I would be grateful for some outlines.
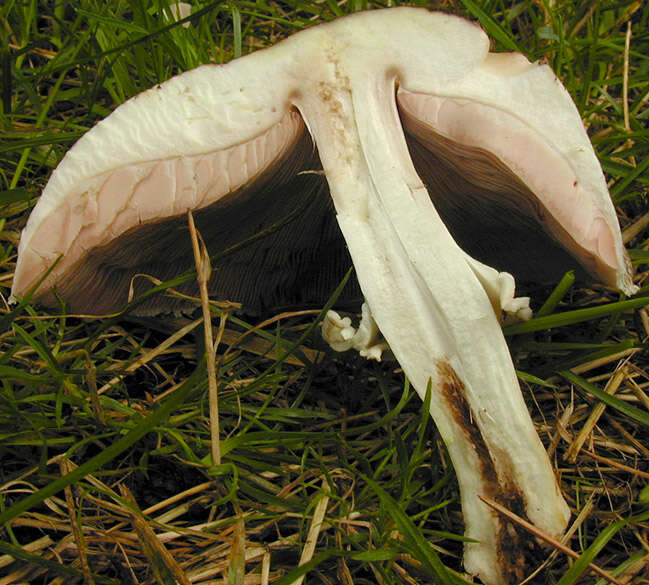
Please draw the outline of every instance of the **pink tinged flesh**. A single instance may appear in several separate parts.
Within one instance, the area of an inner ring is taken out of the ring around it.
[[[554,219],[566,231],[562,233],[554,232],[554,236],[579,259],[589,261],[576,249],[575,244],[595,256],[607,266],[595,268],[597,273],[610,273],[618,269],[615,240],[612,229],[595,205],[566,159],[521,120],[510,114],[479,102],[466,99],[434,96],[400,90],[398,94],[399,107],[403,114],[427,125],[433,131],[461,144],[485,149],[494,154],[522,180],[538,198]],[[524,58],[516,60],[507,55],[516,67],[524,62],[529,66]],[[552,234],[552,224],[545,227]],[[566,239],[565,232],[569,233],[572,241]]]
[[[304,124],[299,114],[290,110],[281,121],[247,142],[225,149],[197,155],[144,162],[119,167],[84,182],[80,189],[63,197],[59,204],[31,230],[29,242],[25,242],[21,251],[21,262],[14,278],[13,291],[19,295],[25,294],[54,262],[59,256],[63,256],[43,285],[42,290],[49,288],[89,250],[106,244],[120,235],[137,226],[205,207],[250,183],[282,157],[304,130]]]

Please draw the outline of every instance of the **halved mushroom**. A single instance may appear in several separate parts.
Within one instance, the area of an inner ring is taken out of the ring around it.
[[[367,349],[374,358],[381,349],[371,346],[375,322],[419,394],[432,382],[431,413],[445,441],[459,480],[466,532],[464,567],[489,585],[509,583],[524,577],[527,542],[477,498],[480,494],[500,501],[554,537],[563,533],[569,514],[550,464],[527,411],[499,324],[502,310],[525,314],[526,301],[514,298],[514,280],[509,274],[539,274],[547,265],[565,270],[579,262],[594,276],[631,294],[634,290],[617,223],[600,168],[571,98],[547,66],[532,64],[519,55],[489,54],[487,36],[475,25],[460,18],[413,8],[398,8],[357,14],[297,34],[277,45],[222,66],[204,66],[178,76],[128,101],[84,136],[68,153],[52,176],[23,233],[12,294],[22,297],[55,260],[62,257],[37,293],[44,303],[53,301],[49,290],[54,287],[75,311],[99,313],[121,308],[135,274],[146,273],[165,280],[192,267],[185,215],[191,209],[212,254],[236,248],[216,263],[210,291],[258,310],[282,303],[321,302],[353,261],[366,303],[363,328],[351,344],[341,343],[356,334],[347,322],[331,316],[325,328],[330,341]],[[142,311],[173,310],[166,297],[158,297]]]

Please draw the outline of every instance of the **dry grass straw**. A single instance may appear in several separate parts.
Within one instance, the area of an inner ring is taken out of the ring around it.
[[[323,493],[319,494],[317,502],[309,530],[306,537],[300,558],[298,566],[301,566],[312,560],[316,548],[319,535],[324,523],[327,507],[329,503],[330,497],[326,492],[327,486],[327,481],[323,479],[322,486]],[[302,585],[304,578],[304,574],[294,581],[291,585]]]
[[[602,415],[606,407],[605,403],[598,403],[592,410],[587,420],[572,442],[565,454],[564,458],[571,463],[575,462],[585,442],[592,433],[595,426]],[[607,383],[605,390],[609,395],[614,395],[620,387],[627,374],[626,369],[622,366]]]
[[[221,460],[219,430],[219,418],[216,361],[216,348],[220,342],[225,324],[225,313],[221,317],[217,338],[214,339],[212,331],[212,315],[208,290],[208,285],[211,275],[210,255],[202,239],[196,229],[192,212],[188,211],[188,221],[200,294],[202,311],[208,382],[209,413],[211,440],[211,452],[213,465],[221,465]]]

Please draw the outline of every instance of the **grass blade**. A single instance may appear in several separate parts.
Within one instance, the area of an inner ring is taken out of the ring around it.
[[[649,305],[649,297],[641,297],[633,299],[627,300],[594,307],[563,312],[536,318],[506,326],[503,329],[505,335],[513,335],[572,325],[578,323],[608,316],[625,311],[639,308]]]
[[[569,371],[560,371],[559,374],[583,390],[599,399],[601,401],[625,415],[642,424],[649,427],[649,413],[629,404],[625,401],[610,395],[596,385]]]

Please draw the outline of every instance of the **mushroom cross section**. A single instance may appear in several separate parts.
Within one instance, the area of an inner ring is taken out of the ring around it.
[[[525,553],[534,542],[495,515],[477,496],[494,498],[556,538],[564,531],[569,514],[550,463],[527,410],[500,326],[502,312],[529,317],[528,300],[514,297],[514,274],[563,269],[579,263],[591,276],[631,294],[635,290],[604,177],[572,100],[547,66],[530,63],[522,55],[489,53],[489,39],[477,25],[457,17],[414,8],[396,8],[355,14],[296,34],[269,48],[223,65],[206,65],[176,77],[129,100],[80,139],[55,170],[21,237],[13,295],[23,297],[54,262],[59,259],[36,295],[50,304],[54,287],[74,310],[96,313],[118,309],[126,300],[130,283],[140,272],[166,279],[192,266],[184,215],[191,209],[212,253],[251,240],[220,263],[210,284],[213,293],[261,309],[278,303],[314,300],[323,289],[332,289],[350,255],[365,302],[360,329],[331,312],[322,330],[336,350],[354,347],[378,359],[384,346],[373,341],[378,329],[420,396],[432,384],[431,413],[445,442],[458,476],[466,535],[464,568],[488,585],[512,583],[525,577]],[[141,309],[152,313],[175,308],[162,299]]]

